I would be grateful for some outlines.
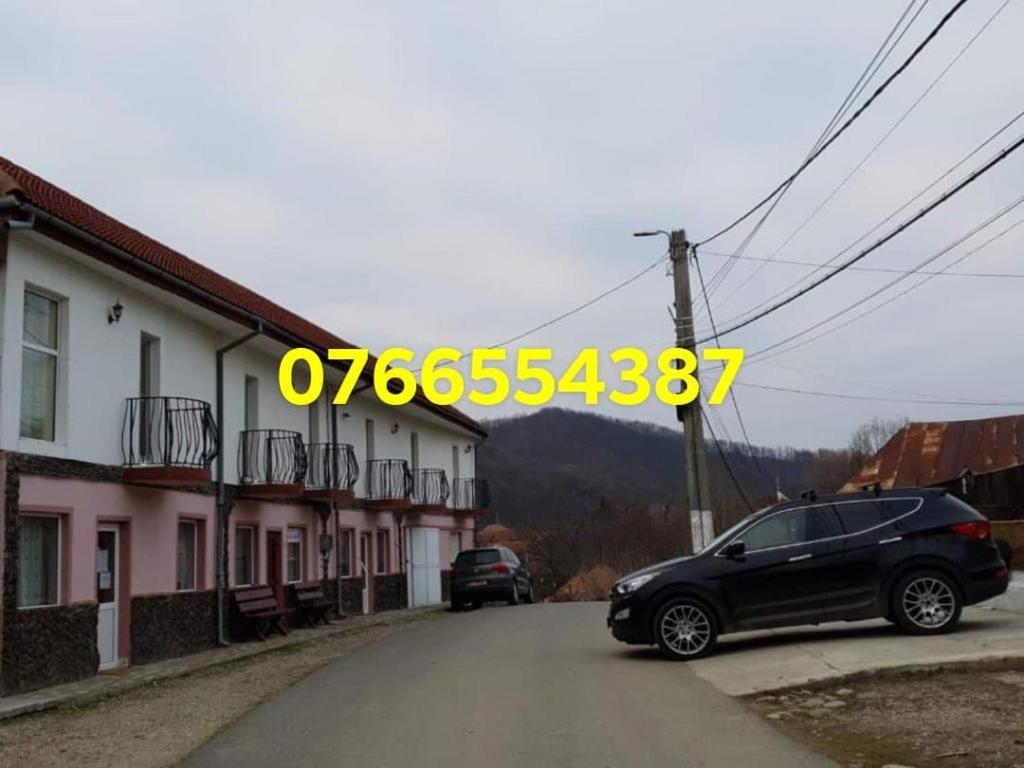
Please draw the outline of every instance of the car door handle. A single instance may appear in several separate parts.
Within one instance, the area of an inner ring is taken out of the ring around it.
[[[879,540],[878,544],[881,545],[899,542],[902,540],[902,536],[895,536],[887,539]]]
[[[812,557],[812,553],[802,554],[803,555],[794,556],[789,558],[788,562],[796,562],[806,560]]]

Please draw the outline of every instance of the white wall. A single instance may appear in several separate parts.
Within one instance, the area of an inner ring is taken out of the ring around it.
[[[96,260],[73,254],[65,247],[31,232],[11,232],[2,288],[0,358],[0,447],[4,449],[116,465],[122,464],[121,431],[126,399],[138,395],[141,333],[160,337],[160,394],[195,398],[215,404],[215,350],[244,332],[243,328],[125,274],[112,271]],[[418,406],[391,407],[377,402],[369,390],[338,410],[338,440],[353,444],[362,467],[365,459],[365,418],[374,418],[376,458],[411,459],[410,432],[418,432],[421,468],[442,467],[452,477],[451,447],[459,445],[461,477],[473,477],[473,453],[462,452],[476,437]],[[62,330],[56,441],[51,443],[19,437],[23,295],[27,285],[62,297]],[[238,433],[244,426],[244,382],[246,374],[259,378],[259,427],[298,430],[309,440],[308,410],[288,404],[277,390],[277,364],[286,347],[264,338],[233,350],[225,357],[224,410],[226,481],[237,482]],[[320,442],[330,440],[327,398],[320,409]],[[118,300],[124,308],[120,323],[108,324],[106,310]],[[327,379],[337,385],[341,374],[329,369]],[[400,430],[392,436],[391,428],[397,421]]]

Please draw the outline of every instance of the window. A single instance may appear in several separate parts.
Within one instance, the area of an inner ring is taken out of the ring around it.
[[[460,553],[456,559],[456,565],[461,568],[486,565],[497,563],[501,561],[501,555],[497,549],[483,549],[481,550],[467,550]]]
[[[375,563],[376,567],[376,573],[381,574],[386,574],[389,570],[389,530],[381,529],[377,531],[376,539],[377,541],[377,547]]]
[[[366,457],[367,461],[375,459],[374,423],[373,419],[368,418],[365,422],[365,437]]]
[[[799,508],[778,513],[755,525],[738,537],[745,543],[747,552],[792,545],[818,540],[835,534],[828,529],[820,511],[816,508]]]
[[[238,526],[235,530],[235,586],[251,586],[255,581],[255,529],[251,526]]]
[[[159,338],[142,332],[140,348],[140,397],[151,397],[159,395],[160,351],[160,342]]]
[[[457,445],[453,445],[451,450],[452,454],[452,467],[453,473],[452,475],[453,479],[461,477],[460,470],[460,465],[459,448]]]
[[[37,516],[21,515],[20,519],[18,545],[17,607],[32,607],[58,604],[60,600],[61,554],[61,533],[60,518],[56,516]]]
[[[352,529],[341,529],[340,534],[340,559],[339,563],[341,576],[351,576],[353,572],[352,569],[352,560],[354,541],[354,535]]]
[[[304,555],[304,530],[296,528],[289,528],[287,535],[287,582],[297,582],[301,581],[303,577]]]
[[[418,433],[414,432],[410,432],[410,462],[411,468],[414,472],[419,469],[419,444]]]
[[[197,586],[198,552],[198,523],[194,521],[184,521],[179,521],[178,528],[177,557],[177,572],[176,587],[178,591],[194,590]]]
[[[461,543],[461,532],[454,531],[449,533],[449,552],[450,560],[454,561],[462,548]]]
[[[249,430],[258,428],[259,418],[259,379],[253,376],[245,375],[244,402],[244,429]]]
[[[308,431],[309,443],[315,444],[320,442],[320,399],[314,401],[307,406],[308,412]]]
[[[839,503],[835,505],[844,529],[846,533],[855,533],[882,526],[896,518],[901,517],[916,510],[920,503],[918,499],[878,499],[844,503]]]
[[[59,305],[58,301],[27,289],[24,296],[23,329],[22,380],[20,422],[20,433],[22,437],[51,441],[55,439],[57,384],[59,320]]]

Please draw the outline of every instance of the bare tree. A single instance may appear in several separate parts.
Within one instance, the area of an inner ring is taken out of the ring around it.
[[[859,468],[878,452],[892,436],[909,423],[909,419],[905,416],[893,419],[884,419],[876,417],[858,427],[851,437],[849,448],[854,465]]]

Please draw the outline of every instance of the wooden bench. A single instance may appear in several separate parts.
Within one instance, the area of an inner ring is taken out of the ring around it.
[[[247,625],[251,625],[256,637],[262,642],[272,629],[284,636],[288,634],[282,623],[282,619],[290,612],[280,606],[272,588],[268,586],[259,586],[236,590],[233,594],[241,617]]]
[[[327,614],[333,607],[333,603],[325,594],[320,581],[307,581],[292,584],[295,600],[296,610],[299,620],[311,628],[315,627],[317,623],[330,624]]]

